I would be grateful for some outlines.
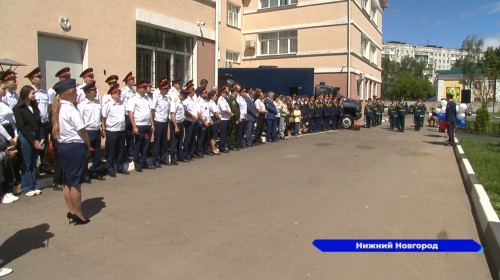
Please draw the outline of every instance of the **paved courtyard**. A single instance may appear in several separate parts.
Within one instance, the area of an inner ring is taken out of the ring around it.
[[[484,253],[321,253],[310,243],[318,238],[395,239],[479,239],[469,203],[451,147],[443,147],[444,136],[428,126],[418,133],[409,129],[403,133],[388,131],[384,126],[356,131],[338,131],[301,137],[263,145],[217,157],[211,157],[175,166],[124,175],[83,186],[84,212],[91,222],[81,226],[68,226],[62,193],[48,188],[38,197],[23,197],[16,203],[0,206],[0,258],[15,271],[4,279],[491,279]]]

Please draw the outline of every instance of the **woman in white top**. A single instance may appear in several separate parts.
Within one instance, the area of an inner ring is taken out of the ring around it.
[[[68,208],[67,218],[69,219],[69,223],[81,224],[85,224],[91,221],[83,216],[81,206],[81,184],[84,180],[85,167],[87,163],[86,156],[86,152],[91,149],[83,118],[74,105],[77,98],[76,87],[76,83],[74,79],[68,79],[56,83],[53,87],[57,94],[53,103],[53,112],[52,119],[53,125],[52,134],[57,138],[58,142],[57,156],[62,168],[64,184],[63,194]]]
[[[220,155],[215,146],[216,141],[214,140],[217,138],[219,129],[219,125],[221,122],[220,111],[218,106],[216,102],[217,98],[217,96],[216,92],[211,91],[208,95],[209,103],[209,110],[211,121],[211,132],[209,132],[209,143],[211,151],[214,155]]]

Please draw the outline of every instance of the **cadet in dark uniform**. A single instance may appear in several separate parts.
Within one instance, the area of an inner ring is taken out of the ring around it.
[[[389,121],[390,129],[393,130],[396,126],[395,127],[396,115],[396,106],[395,99],[393,98],[390,105],[389,105],[388,109]]]
[[[447,93],[446,96],[448,100],[445,111],[445,120],[447,125],[448,139],[447,143],[445,143],[445,146],[453,146],[454,140],[454,130],[457,119],[456,103],[453,100],[453,95]]]
[[[400,97],[400,99],[396,106],[397,116],[398,131],[400,132],[404,132],[405,124],[405,119],[407,112],[407,104],[404,100],[404,97]]]
[[[366,122],[365,120],[365,127],[370,129],[373,122],[372,119],[373,118],[374,106],[372,102],[371,98],[368,98],[368,102],[366,105],[364,110]]]
[[[237,146],[238,133],[239,129],[240,117],[240,109],[239,105],[237,101],[237,97],[239,93],[239,89],[237,88],[233,88],[231,95],[228,102],[230,107],[233,114],[230,119],[229,122],[229,135],[228,148],[231,150],[240,150]]]
[[[419,99],[418,97],[417,101],[418,102],[414,104],[414,117],[415,131],[419,131],[421,127],[421,125],[420,118],[423,117],[423,108],[420,97]]]
[[[382,119],[384,111],[385,105],[379,97],[378,99],[378,125],[381,125],[382,123]]]

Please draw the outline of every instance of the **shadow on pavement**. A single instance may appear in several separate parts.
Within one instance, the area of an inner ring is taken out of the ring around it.
[[[428,134],[424,136],[429,137],[437,138],[444,137],[442,135],[432,134]]]
[[[44,223],[31,228],[28,228],[20,230],[6,240],[0,247],[0,259],[4,260],[3,266],[20,257],[28,253],[32,250],[42,248],[49,246],[49,239],[55,236],[54,234],[48,231],[51,225]]]
[[[94,197],[96,198],[91,198],[86,200],[82,202],[82,208],[84,215],[86,218],[90,218],[98,214],[102,209],[106,207],[106,204],[104,200],[104,197]]]
[[[436,145],[444,146],[445,142],[446,141],[422,141],[425,143]]]

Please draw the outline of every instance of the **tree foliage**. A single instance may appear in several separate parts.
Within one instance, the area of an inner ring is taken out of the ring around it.
[[[461,68],[466,78],[469,88],[472,88],[473,83],[479,73],[477,71],[481,57],[484,44],[484,40],[477,34],[469,34],[464,40],[462,44],[462,49],[466,50],[467,54],[462,58],[464,59],[457,60],[454,66]]]
[[[382,97],[388,99],[397,98],[403,96],[408,99],[426,98],[434,95],[435,90],[432,85],[424,75],[423,72],[425,68],[425,61],[421,61],[410,57],[405,57],[399,62],[391,61],[385,56],[382,60]]]

